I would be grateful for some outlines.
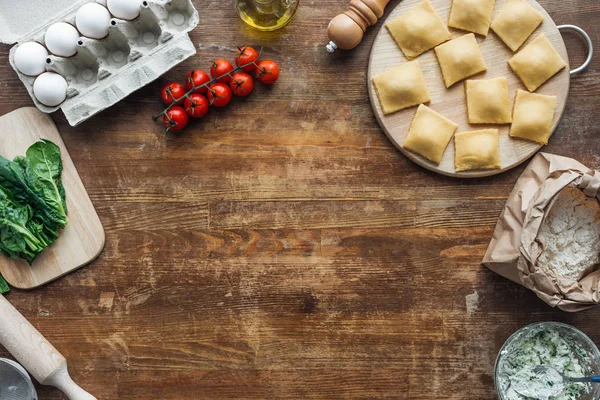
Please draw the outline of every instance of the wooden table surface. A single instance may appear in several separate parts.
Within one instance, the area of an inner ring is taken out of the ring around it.
[[[41,289],[28,292],[14,290],[6,296],[68,359],[72,377],[100,399],[152,399],[311,398],[494,399],[493,366],[500,345],[518,328],[535,321],[553,320],[574,324],[600,343],[600,307],[574,315],[551,309],[529,291],[498,276],[480,265],[499,213],[523,166],[493,178],[468,181],[437,176],[411,163],[390,144],[375,121],[366,91],[367,58],[378,27],[369,31],[358,50],[330,55],[324,51],[327,21],[346,8],[347,0],[303,0],[294,22],[278,33],[257,33],[242,25],[228,1],[194,1],[202,16],[192,35],[199,54],[110,109],[73,129],[58,112],[54,118],[105,227],[107,243],[98,261]],[[235,45],[264,46],[266,55],[281,63],[282,77],[273,88],[260,87],[248,100],[236,101],[224,112],[214,112],[181,135],[167,134],[149,118],[162,109],[157,93],[167,80],[180,79],[193,67],[208,68],[214,57],[232,58]],[[590,167],[600,168],[600,58],[596,56],[589,71],[574,80],[565,116],[546,151],[574,157]],[[600,47],[600,3],[596,0],[540,1],[559,24],[575,23],[587,30]],[[0,46],[0,114],[33,104],[8,62],[9,45]],[[584,45],[575,35],[567,34],[566,40],[574,66],[584,60]],[[56,389],[39,388],[40,399],[65,399]],[[0,357],[10,356],[0,348]]]

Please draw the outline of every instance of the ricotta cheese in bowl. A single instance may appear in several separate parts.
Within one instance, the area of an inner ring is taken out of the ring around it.
[[[534,372],[534,368],[541,365],[551,367],[563,375],[573,377],[582,377],[600,373],[600,352],[593,342],[582,332],[568,325],[552,322],[531,324],[518,331],[509,338],[502,348],[497,358],[495,370],[495,381],[498,398],[502,400],[525,400],[530,398],[517,393],[514,388],[528,386],[531,393],[543,393],[548,390],[553,383],[551,379],[545,379]],[[589,384],[565,382],[558,395],[550,397],[549,400],[600,400],[600,386]]]

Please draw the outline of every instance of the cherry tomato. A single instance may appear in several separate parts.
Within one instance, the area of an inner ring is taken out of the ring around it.
[[[250,63],[257,62],[259,58],[259,53],[253,48],[249,46],[244,47],[240,48],[235,59],[235,63],[237,67],[246,65],[243,69],[244,71],[248,72],[252,72],[256,70],[256,66]],[[246,64],[251,64],[247,66]]]
[[[175,132],[180,131],[185,128],[189,120],[188,115],[184,109],[178,106],[175,106],[168,110],[166,114],[163,117],[163,124],[167,127],[167,131]]]
[[[186,88],[188,92],[194,88],[198,88],[192,93],[197,93],[202,94],[206,93],[208,88],[206,86],[200,87],[210,81],[210,76],[205,72],[201,70],[194,69],[187,75],[186,80]]]
[[[234,70],[234,68],[230,62],[224,59],[218,59],[214,61],[213,65],[210,70],[211,77],[214,79],[218,78],[220,76],[224,76],[216,82],[225,83],[229,83],[231,79],[229,75],[225,75]]]
[[[242,97],[248,96],[253,90],[254,86],[254,82],[252,77],[248,74],[244,72],[237,72],[232,75],[232,78],[230,83],[230,87],[234,95]]]
[[[175,103],[179,104],[183,103],[186,91],[182,85],[176,82],[172,82],[167,84],[162,88],[161,93],[161,98],[164,104],[169,105]]]
[[[271,84],[275,83],[278,79],[280,73],[278,65],[272,60],[263,60],[258,63],[257,73],[256,77],[261,83],[266,84]]]
[[[230,88],[226,85],[222,83],[215,83],[209,87],[208,98],[209,104],[213,106],[218,108],[225,107],[231,100],[232,96],[232,92]]]
[[[208,112],[209,108],[209,104],[207,99],[203,95],[197,94],[191,94],[186,99],[184,103],[184,108],[188,115],[193,118],[201,118],[205,116]]]

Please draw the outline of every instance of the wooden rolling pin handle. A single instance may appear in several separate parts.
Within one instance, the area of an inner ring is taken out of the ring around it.
[[[347,11],[335,17],[330,23],[328,27],[328,34],[330,42],[327,46],[328,52],[333,52],[338,48],[349,50],[355,48],[362,40],[364,33],[369,26],[375,25],[384,12],[385,7],[391,0],[351,0]]]
[[[53,386],[59,389],[66,394],[69,399],[74,400],[97,400],[96,398],[84,390],[73,381],[68,372],[66,363],[64,364],[53,374],[49,377],[46,380],[43,384]]]
[[[65,358],[0,294],[0,344],[5,347],[30,374],[40,383],[44,385],[51,385],[63,390],[71,400],[95,400],[95,398],[76,385],[69,376],[67,369],[67,362]]]

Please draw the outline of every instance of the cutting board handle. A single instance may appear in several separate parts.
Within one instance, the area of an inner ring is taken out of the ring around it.
[[[577,26],[573,25],[561,25],[557,27],[559,31],[574,31],[580,34],[587,43],[588,51],[587,49],[588,54],[586,59],[584,63],[579,67],[575,69],[570,71],[571,76],[577,75],[586,70],[590,65],[593,59],[594,51],[594,46],[591,38],[587,32],[581,28]]]
[[[96,400],[93,396],[86,392],[74,383],[68,373],[66,360],[55,347],[42,336],[4,297],[0,294],[0,344],[6,348],[25,368],[38,382],[44,385],[52,385],[62,390],[72,400]]]

